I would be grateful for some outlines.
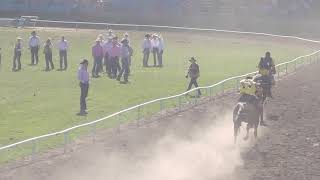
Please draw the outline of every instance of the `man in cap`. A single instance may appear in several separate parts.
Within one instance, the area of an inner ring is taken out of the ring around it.
[[[38,54],[40,46],[40,38],[37,36],[35,31],[34,31],[30,34],[32,35],[29,40],[29,47],[31,51],[31,65],[34,65],[38,64],[39,61]]]
[[[21,69],[21,62],[20,58],[21,60],[22,50],[22,45],[21,40],[23,39],[19,37],[18,36],[17,41],[15,44],[14,50],[13,65],[12,71],[20,71]]]
[[[190,77],[191,79],[189,85],[187,89],[187,91],[191,90],[193,84],[197,89],[198,85],[197,80],[199,78],[200,74],[200,70],[198,64],[197,65],[196,60],[193,56],[189,61],[191,62],[191,64],[189,68],[188,72],[186,76],[186,78]],[[199,88],[198,91],[198,97],[201,96],[201,92]]]
[[[133,52],[132,48],[130,47],[129,42],[129,41],[125,39],[121,41],[122,45],[121,50],[121,61],[122,67],[120,72],[117,78],[118,81],[120,81],[123,74],[124,72],[124,83],[128,83],[128,77],[130,69],[129,64],[129,59]]]
[[[68,48],[69,46],[67,41],[63,35],[61,39],[61,40],[58,45],[59,50],[60,64],[60,70],[66,70],[68,66],[67,59],[67,54]]]
[[[103,50],[103,49],[100,43],[100,40],[98,39],[96,39],[96,43],[92,48],[92,55],[94,59],[94,62],[92,70],[92,77],[99,77],[99,71],[102,63],[103,55],[104,57]]]
[[[87,114],[87,108],[86,99],[88,95],[89,85],[89,79],[88,64],[88,60],[84,59],[80,64],[80,66],[78,70],[78,75],[79,85],[81,90],[80,101],[80,111],[78,114],[78,115],[83,116]]]
[[[121,55],[121,46],[118,41],[118,37],[116,36],[115,36],[112,41],[112,46],[109,51],[109,55],[111,66],[111,78],[113,79],[117,78],[118,74],[116,73],[120,72],[121,68],[120,66],[119,59]]]
[[[147,34],[146,33],[145,38],[142,45],[143,53],[143,65],[144,67],[148,67],[148,62],[150,53],[152,46],[150,38],[151,37],[150,34]]]

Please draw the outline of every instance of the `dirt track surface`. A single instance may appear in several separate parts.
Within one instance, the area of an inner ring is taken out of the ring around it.
[[[86,140],[77,143],[71,151],[64,155],[46,158],[46,155],[37,158],[33,163],[23,162],[0,169],[0,180],[103,180],[107,179],[118,180],[241,180],[320,180],[320,122],[318,118],[320,114],[320,78],[318,74],[320,64],[300,68],[297,73],[283,78],[274,89],[274,100],[269,101],[266,108],[266,113],[268,128],[259,128],[259,139],[255,142],[252,138],[249,143],[241,141],[235,148],[232,139],[232,126],[231,111],[238,95],[232,94],[218,98],[214,100],[169,117],[164,117],[159,119],[141,122],[138,128],[135,123],[122,128],[120,134],[115,131],[99,134],[96,144]]]

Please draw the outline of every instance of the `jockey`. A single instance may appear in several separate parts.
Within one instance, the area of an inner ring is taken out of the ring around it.
[[[269,85],[274,85],[275,83],[275,81],[273,75],[274,74],[276,73],[275,65],[270,53],[271,52],[266,52],[266,54],[264,58],[261,58],[258,66],[259,70],[259,74],[260,74],[265,77],[269,77],[267,79],[268,82],[266,82],[271,84]],[[269,96],[272,97],[271,92],[270,90]]]
[[[240,90],[241,98],[240,96],[239,102],[249,102],[247,103],[255,104],[258,100],[257,96],[256,95],[257,90],[256,85],[256,83],[254,82],[252,77],[248,77],[245,79],[240,81]]]
[[[252,104],[256,106],[256,107],[260,107],[261,106],[260,101],[261,103],[260,99],[262,92],[262,90],[260,84],[254,81],[254,78],[249,76],[250,77],[246,77],[246,79],[240,81],[240,92],[241,96],[238,101],[239,102],[244,102]],[[266,123],[261,118],[260,125],[265,126],[266,126]]]

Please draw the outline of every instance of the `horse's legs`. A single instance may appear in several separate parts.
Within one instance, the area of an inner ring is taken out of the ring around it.
[[[256,123],[254,126],[254,135],[256,139],[258,135],[258,125],[260,124]]]
[[[234,122],[234,144],[236,144],[238,133],[239,126],[238,126],[237,122]]]
[[[250,124],[249,122],[247,125],[246,131],[247,130],[246,136],[244,138],[245,141],[248,140],[249,136]]]

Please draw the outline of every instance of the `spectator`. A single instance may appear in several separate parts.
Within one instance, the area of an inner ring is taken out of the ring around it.
[[[200,74],[200,72],[198,64],[197,65],[196,60],[193,56],[189,61],[191,62],[191,64],[189,68],[188,73],[186,76],[186,78],[190,77],[191,79],[189,85],[187,89],[187,91],[191,90],[193,84],[197,89],[198,85],[197,80],[199,78]],[[201,92],[199,88],[198,91],[198,97],[201,96]]]
[[[106,72],[111,79],[111,64],[109,54],[110,49],[113,47],[112,39],[107,38],[109,39],[103,44],[104,58],[104,64],[106,67]]]
[[[100,44],[100,40],[98,39],[97,38],[96,43],[92,48],[92,55],[94,59],[94,62],[92,72],[92,77],[99,77],[99,69],[102,63],[103,55],[103,49],[101,45]]]
[[[79,85],[81,90],[80,101],[80,111],[78,114],[78,115],[83,116],[87,114],[88,114],[86,110],[87,110],[86,99],[88,95],[89,85],[89,81],[88,64],[88,60],[84,59],[80,64],[79,70],[78,71],[78,75]]]
[[[129,47],[130,45],[130,41],[129,34],[127,32],[124,34],[124,38],[121,40],[127,40],[128,42]],[[129,55],[129,70],[128,75],[130,75],[130,69],[132,57],[133,53],[132,53],[130,57]]]
[[[109,29],[106,35],[106,38],[109,39],[113,39],[115,36],[115,34],[114,34],[112,29]]]
[[[148,62],[151,48],[152,48],[150,37],[150,34],[146,34],[145,37],[145,38],[142,45],[143,53],[143,67],[148,67]]]
[[[59,50],[60,64],[60,70],[66,70],[68,66],[67,57],[68,45],[68,43],[64,36],[62,36],[61,40],[58,45]]]
[[[160,34],[159,39],[159,54],[158,55],[159,67],[163,67],[163,57],[164,47],[165,47],[163,38]]]
[[[154,67],[158,66],[157,65],[157,59],[159,56],[159,46],[160,42],[159,41],[159,36],[158,38],[157,34],[153,34],[153,37],[151,41],[153,55],[154,61]]]
[[[121,52],[121,47],[118,42],[118,38],[116,37],[114,37],[112,41],[112,45],[113,45],[109,52],[109,56],[111,65],[111,78],[114,79],[117,77],[117,72],[121,70],[120,63],[119,64],[119,59]]]
[[[128,45],[130,45],[130,41],[129,34],[126,32],[124,35],[123,39],[122,38],[122,42],[124,40],[127,40],[128,41]]]
[[[118,81],[120,81],[123,74],[124,72],[124,83],[128,83],[128,78],[130,69],[129,64],[129,59],[132,55],[133,51],[129,44],[129,41],[125,39],[121,41],[122,45],[121,50],[121,61],[122,67],[120,72],[117,78]]]
[[[40,38],[37,36],[35,31],[34,30],[31,34],[32,36],[30,38],[29,43],[29,47],[31,51],[31,65],[35,65],[38,64],[39,60],[38,56],[38,52],[40,47]]]
[[[45,44],[44,47],[44,51],[43,51],[45,55],[46,68],[45,71],[49,71],[51,69],[53,70],[54,69],[54,65],[52,59],[52,44],[50,39],[48,39]]]
[[[15,44],[14,50],[13,65],[12,71],[20,71],[21,69],[21,61],[22,49],[22,45],[21,40],[23,40],[19,37],[18,36],[17,41]]]

